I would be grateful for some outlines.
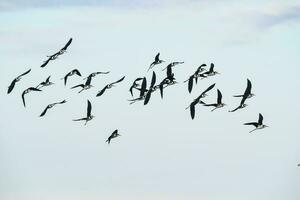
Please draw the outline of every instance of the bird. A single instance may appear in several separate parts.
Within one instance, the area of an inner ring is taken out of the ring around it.
[[[251,125],[255,126],[255,129],[252,130],[248,133],[250,133],[256,130],[262,129],[268,127],[270,126],[268,126],[263,124],[263,117],[261,113],[259,113],[259,117],[258,122],[254,122],[244,123],[244,125]]]
[[[87,108],[87,115],[86,117],[73,120],[74,121],[85,121],[85,125],[86,125],[88,121],[92,120],[95,116],[94,116],[91,114],[92,106],[90,101],[88,99],[87,101],[87,105],[88,103]]]
[[[249,93],[246,98],[251,98],[256,95],[251,92],[252,86],[251,82],[248,78],[247,80],[247,86],[246,90],[250,90],[246,92]],[[235,95],[232,97],[243,97],[244,99],[245,93],[242,95]]]
[[[47,106],[44,110],[40,115],[40,117],[42,117],[46,114],[47,110],[52,108],[54,106],[58,104],[63,104],[67,102],[66,100],[62,100],[64,101],[54,103],[47,105]]]
[[[175,80],[174,73],[172,71],[172,65],[168,65],[167,70],[167,77],[162,80],[158,86],[158,87],[160,90],[161,98],[163,98],[163,89],[169,86],[177,83],[176,78]]]
[[[8,88],[7,94],[11,93],[11,92],[14,88],[16,83],[20,81],[22,77],[29,73],[30,73],[31,69],[28,70],[22,74],[16,77],[11,83]]]
[[[215,64],[211,63],[209,71],[202,73],[202,76],[206,76],[207,77],[208,76],[213,76],[217,74],[221,74],[219,72],[215,71],[214,70],[214,65]],[[204,77],[202,77],[204,78],[206,77]]]
[[[167,69],[169,68],[167,67],[173,67],[180,64],[183,64],[185,62],[174,62],[170,63],[169,65],[166,65],[168,66],[161,70],[163,71]]]
[[[92,77],[92,78],[99,74],[107,74],[111,72],[108,71],[106,72],[95,72],[91,73],[88,77],[84,78],[84,80],[90,77]]]
[[[190,114],[192,119],[194,119],[195,115],[195,105],[199,104],[197,103],[201,104],[205,104],[201,99],[207,96],[207,94],[206,93],[212,89],[214,88],[215,84],[215,83],[211,85],[204,91],[195,99],[194,99],[188,107],[186,107],[186,109],[190,108]]]
[[[54,83],[50,81],[50,77],[52,76],[49,76],[46,80],[40,83],[36,88],[40,88],[39,89],[46,86],[50,86],[50,85],[54,84]]]
[[[26,107],[25,98],[25,94],[26,94],[32,91],[43,91],[34,87],[30,87],[28,88],[27,89],[23,91],[22,95],[22,99],[24,107]]]
[[[132,98],[133,96],[133,89],[138,89],[139,84],[137,83],[140,81],[144,79],[146,77],[142,78],[138,77],[140,78],[136,78],[133,83],[130,87],[129,91],[130,91]]]
[[[158,53],[155,57],[154,63],[153,61],[150,66],[147,71],[147,72],[155,66],[155,65],[160,64],[163,62],[166,62],[164,61],[159,59],[160,53]]]
[[[64,76],[65,77],[61,79],[64,79],[64,85],[66,85],[68,77],[75,75],[80,76],[81,76],[81,74],[78,69],[74,69],[68,73]]]
[[[120,82],[124,80],[125,76],[122,77],[122,78],[116,81],[106,85],[103,89],[98,92],[96,96],[97,97],[101,96],[106,90],[107,89],[109,89],[113,87],[114,85],[115,84]]]
[[[76,87],[81,87],[81,90],[77,93],[80,93],[84,90],[91,89],[89,88],[93,87],[91,84],[92,77],[88,77],[88,78],[85,83],[86,84],[81,84],[71,87],[71,89],[78,88]]]
[[[226,104],[224,103],[222,103],[222,94],[218,88],[217,90],[218,95],[217,98],[217,103],[213,104],[204,104],[204,106],[211,106],[216,107],[212,110],[210,111],[215,111],[213,110],[224,107]]]
[[[144,104],[145,105],[149,102],[151,95],[151,93],[155,90],[155,86],[154,88],[156,81],[156,75],[154,71],[153,72],[151,82],[151,84],[149,88],[145,97]]]
[[[138,98],[136,98],[128,100],[128,101],[132,101],[129,103],[132,104],[138,101],[143,100],[144,100],[146,96],[146,92],[149,91],[145,88],[147,87],[147,82],[146,77],[143,77],[142,81],[141,88],[135,88],[140,91],[140,94]]]
[[[204,68],[206,65],[207,64],[203,64],[201,65],[200,65],[194,73],[195,74],[193,74],[188,78],[190,79],[185,80],[184,83],[188,81],[188,89],[189,93],[191,93],[193,86],[193,84],[194,78],[197,85],[198,78],[201,77],[207,77],[202,75],[203,74],[199,74],[205,70]]]
[[[229,111],[230,112],[234,112],[239,109],[245,108],[248,105],[246,104],[245,103],[246,99],[251,97],[248,96],[252,95],[252,96],[255,94],[251,94],[251,90],[252,86],[251,82],[248,78],[247,80],[247,86],[245,91],[243,95],[241,95],[242,96],[242,99],[239,106],[238,107],[234,109]],[[235,96],[241,96],[239,95],[237,95]]]
[[[55,60],[57,58],[58,54],[54,54],[50,56],[48,56],[48,59],[44,61],[42,65],[39,67],[44,68],[47,64],[48,66],[48,64],[51,60]]]
[[[110,135],[106,141],[106,143],[107,141],[109,145],[112,139],[117,137],[120,136],[122,136],[118,133],[118,129],[116,129],[116,131],[115,129],[111,135]]]

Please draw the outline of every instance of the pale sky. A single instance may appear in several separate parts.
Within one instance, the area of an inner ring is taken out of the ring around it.
[[[169,0],[148,2],[144,0],[126,1],[65,1],[5,0],[0,2],[0,81],[1,85],[0,168],[0,200],[74,200],[89,199],[122,200],[127,199],[148,200],[196,200],[200,199],[213,200],[300,200],[300,168],[296,166],[300,161],[300,129],[298,125],[300,117],[300,107],[297,101],[300,97],[299,89],[300,1],[247,1]],[[140,103],[129,105],[130,94],[128,90],[135,77],[147,76],[150,80],[152,73],[146,70],[158,52],[167,63],[154,67],[158,81],[166,75],[161,70],[171,61],[185,61],[184,65],[174,68],[175,78],[181,83],[165,89],[163,101],[158,93],[154,93],[148,105],[144,106]],[[212,83],[216,85],[204,102],[216,102],[217,89],[221,90],[226,107],[212,112],[210,108],[197,106],[195,119],[191,120],[189,112],[184,108]],[[92,82],[95,87],[80,94],[68,88],[84,81],[79,77],[71,77],[66,88],[60,79],[73,68],[79,69],[84,77],[95,71],[110,71],[110,74],[95,77]],[[187,85],[182,82],[202,63],[211,64],[222,74],[200,81],[194,88],[192,94],[187,93]],[[231,96],[244,92],[247,77],[252,81],[252,89],[256,96],[247,101],[248,107],[233,113],[227,113],[238,105],[239,100]],[[42,93],[30,93],[26,96],[27,108],[22,107],[21,91],[44,80],[50,75],[55,85],[43,89]],[[73,41],[67,52],[43,69],[39,67],[45,58],[62,47],[72,37]],[[97,117],[85,126],[81,123],[71,121],[86,114],[86,100],[91,100],[93,107],[92,113]],[[248,134],[252,128],[242,124],[258,120],[258,113],[262,113],[269,128]],[[125,80],[99,98],[94,97],[107,83],[117,80],[125,75]],[[7,95],[7,88],[14,78],[30,68],[31,72],[18,83],[11,94]],[[38,117],[47,105],[64,99],[69,102],[51,109],[43,119]],[[105,141],[114,129],[119,129],[121,137],[114,139],[109,146]]]

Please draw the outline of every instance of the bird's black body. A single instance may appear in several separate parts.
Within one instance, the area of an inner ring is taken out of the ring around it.
[[[20,81],[22,77],[29,73],[30,73],[31,69],[28,70],[22,74],[18,76],[13,80],[8,88],[7,94],[11,93],[11,92],[14,88],[16,84],[16,83]]]

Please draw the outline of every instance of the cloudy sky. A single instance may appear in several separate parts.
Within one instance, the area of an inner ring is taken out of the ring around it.
[[[73,200],[88,199],[93,200],[154,199],[169,200],[198,199],[216,200],[220,199],[241,200],[299,200],[300,168],[296,166],[300,161],[300,129],[298,125],[300,117],[300,107],[297,101],[300,97],[299,88],[300,4],[298,0],[212,1],[205,0],[147,1],[143,0],[125,1],[82,0],[44,1],[5,0],[0,2],[0,84],[1,111],[0,142],[0,198],[4,200]],[[131,98],[128,90],[134,78],[144,76],[150,79],[152,74],[146,70],[158,52],[167,63],[154,67],[158,81],[164,78],[165,72],[161,71],[168,62],[185,61],[184,65],[173,68],[178,84],[166,89],[162,101],[158,93],[154,93],[148,105],[144,106],[140,103],[129,105],[127,100]],[[212,112],[206,107],[197,106],[195,119],[191,121],[188,110],[183,109],[207,87],[216,82],[216,86],[205,100],[210,103],[216,101],[217,88],[221,90],[226,107]],[[77,67],[84,76],[96,71],[111,71],[108,75],[99,76],[93,79],[93,88],[80,94],[68,88],[83,82],[82,78],[72,77],[65,88],[61,79],[66,73]],[[215,62],[215,69],[222,74],[199,82],[190,95],[183,81],[201,64]],[[247,77],[252,81],[254,97],[248,100],[248,107],[235,113],[227,113],[240,102],[231,96],[244,92]],[[31,93],[26,96],[27,104],[26,110],[22,105],[21,94],[23,90],[46,79],[50,75],[55,84],[39,93]],[[62,47],[71,36],[74,40],[67,52],[43,69],[39,67],[46,57]],[[85,115],[87,98],[92,102],[95,118],[87,126],[71,120]],[[258,113],[262,113],[269,128],[249,134],[252,127],[243,126],[244,122],[258,120]],[[125,80],[99,98],[95,97],[96,93],[108,83],[125,76]],[[6,94],[8,85],[17,76],[31,68],[31,72],[18,83],[10,95]],[[43,118],[37,117],[48,104],[67,99],[67,104],[55,107]],[[108,145],[105,141],[114,129],[119,129],[121,136]]]

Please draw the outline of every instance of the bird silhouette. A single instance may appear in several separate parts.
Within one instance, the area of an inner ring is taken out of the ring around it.
[[[23,91],[22,95],[22,99],[24,107],[26,107],[25,99],[25,95],[32,91],[43,91],[34,87],[30,87],[28,88],[27,89]]]
[[[122,78],[116,81],[106,85],[103,89],[98,92],[96,96],[97,97],[101,96],[106,90],[112,88],[115,84],[120,82],[124,80],[125,76],[122,77]]]
[[[211,111],[217,110],[216,109],[224,107],[226,104],[222,103],[222,94],[218,88],[217,92],[218,94],[217,99],[217,103],[211,104],[204,104],[204,106],[211,106],[216,107],[212,110]]]
[[[108,71],[106,72],[95,72],[91,73],[88,77],[84,78],[84,80],[90,77],[92,78],[96,76],[96,75],[103,74],[107,74],[111,72]]]
[[[118,133],[118,129],[116,129],[116,131],[115,129],[111,135],[110,135],[106,141],[106,143],[107,141],[109,145],[112,139],[117,137],[120,136],[122,136]]]
[[[78,69],[74,69],[68,73],[64,76],[65,77],[61,79],[64,79],[64,85],[68,84],[67,83],[68,76],[69,77],[74,75],[81,76],[81,74]]]
[[[87,115],[86,117],[73,120],[74,121],[85,121],[85,126],[88,122],[88,121],[92,120],[95,116],[94,116],[91,114],[92,106],[90,101],[88,99],[87,101],[87,105],[88,103],[87,108]]]
[[[160,64],[165,61],[159,59],[160,53],[158,53],[155,57],[154,63],[153,61],[150,66],[147,71],[147,72],[151,69],[156,65]]]
[[[252,130],[248,133],[251,133],[256,130],[262,129],[268,127],[268,126],[263,124],[263,117],[261,113],[259,113],[259,117],[258,122],[254,122],[244,123],[244,125],[251,125],[255,126],[255,129]]]
[[[76,85],[70,88],[73,89],[79,87],[81,87],[81,90],[77,93],[80,93],[85,90],[89,89],[94,86],[91,85],[91,83],[92,77],[88,77],[85,83],[86,84],[82,84]]]
[[[48,78],[44,81],[39,84],[36,88],[41,89],[42,87],[49,86],[53,84],[54,84],[54,83],[50,81],[50,77],[52,76],[48,76]]]
[[[29,70],[18,76],[12,81],[8,88],[7,94],[11,93],[11,92],[14,88],[16,84],[16,83],[20,81],[22,77],[29,73],[30,73],[31,69],[29,69]]]
[[[149,88],[145,97],[144,104],[145,105],[147,105],[148,101],[149,102],[151,95],[151,93],[155,90],[155,86],[154,88],[156,81],[156,75],[154,71],[153,72],[151,82],[151,84]]]
[[[129,91],[130,91],[132,98],[133,96],[133,89],[137,89],[138,91],[139,84],[137,83],[145,78],[136,78],[133,83],[130,87]]]
[[[66,100],[62,100],[64,101],[54,103],[47,105],[47,106],[44,110],[40,115],[40,117],[43,117],[46,113],[48,110],[48,109],[52,109],[51,108],[58,104],[62,104],[66,103]]]
[[[250,94],[251,96],[251,91],[252,85],[250,80],[248,78],[247,80],[247,86],[245,91],[243,95],[242,94],[242,99],[239,106],[238,107],[234,109],[229,111],[230,112],[234,112],[238,110],[239,109],[245,108],[248,105],[246,104],[245,103],[246,99],[249,98]],[[235,95],[238,96],[240,95]],[[253,97],[253,94],[252,95]]]

